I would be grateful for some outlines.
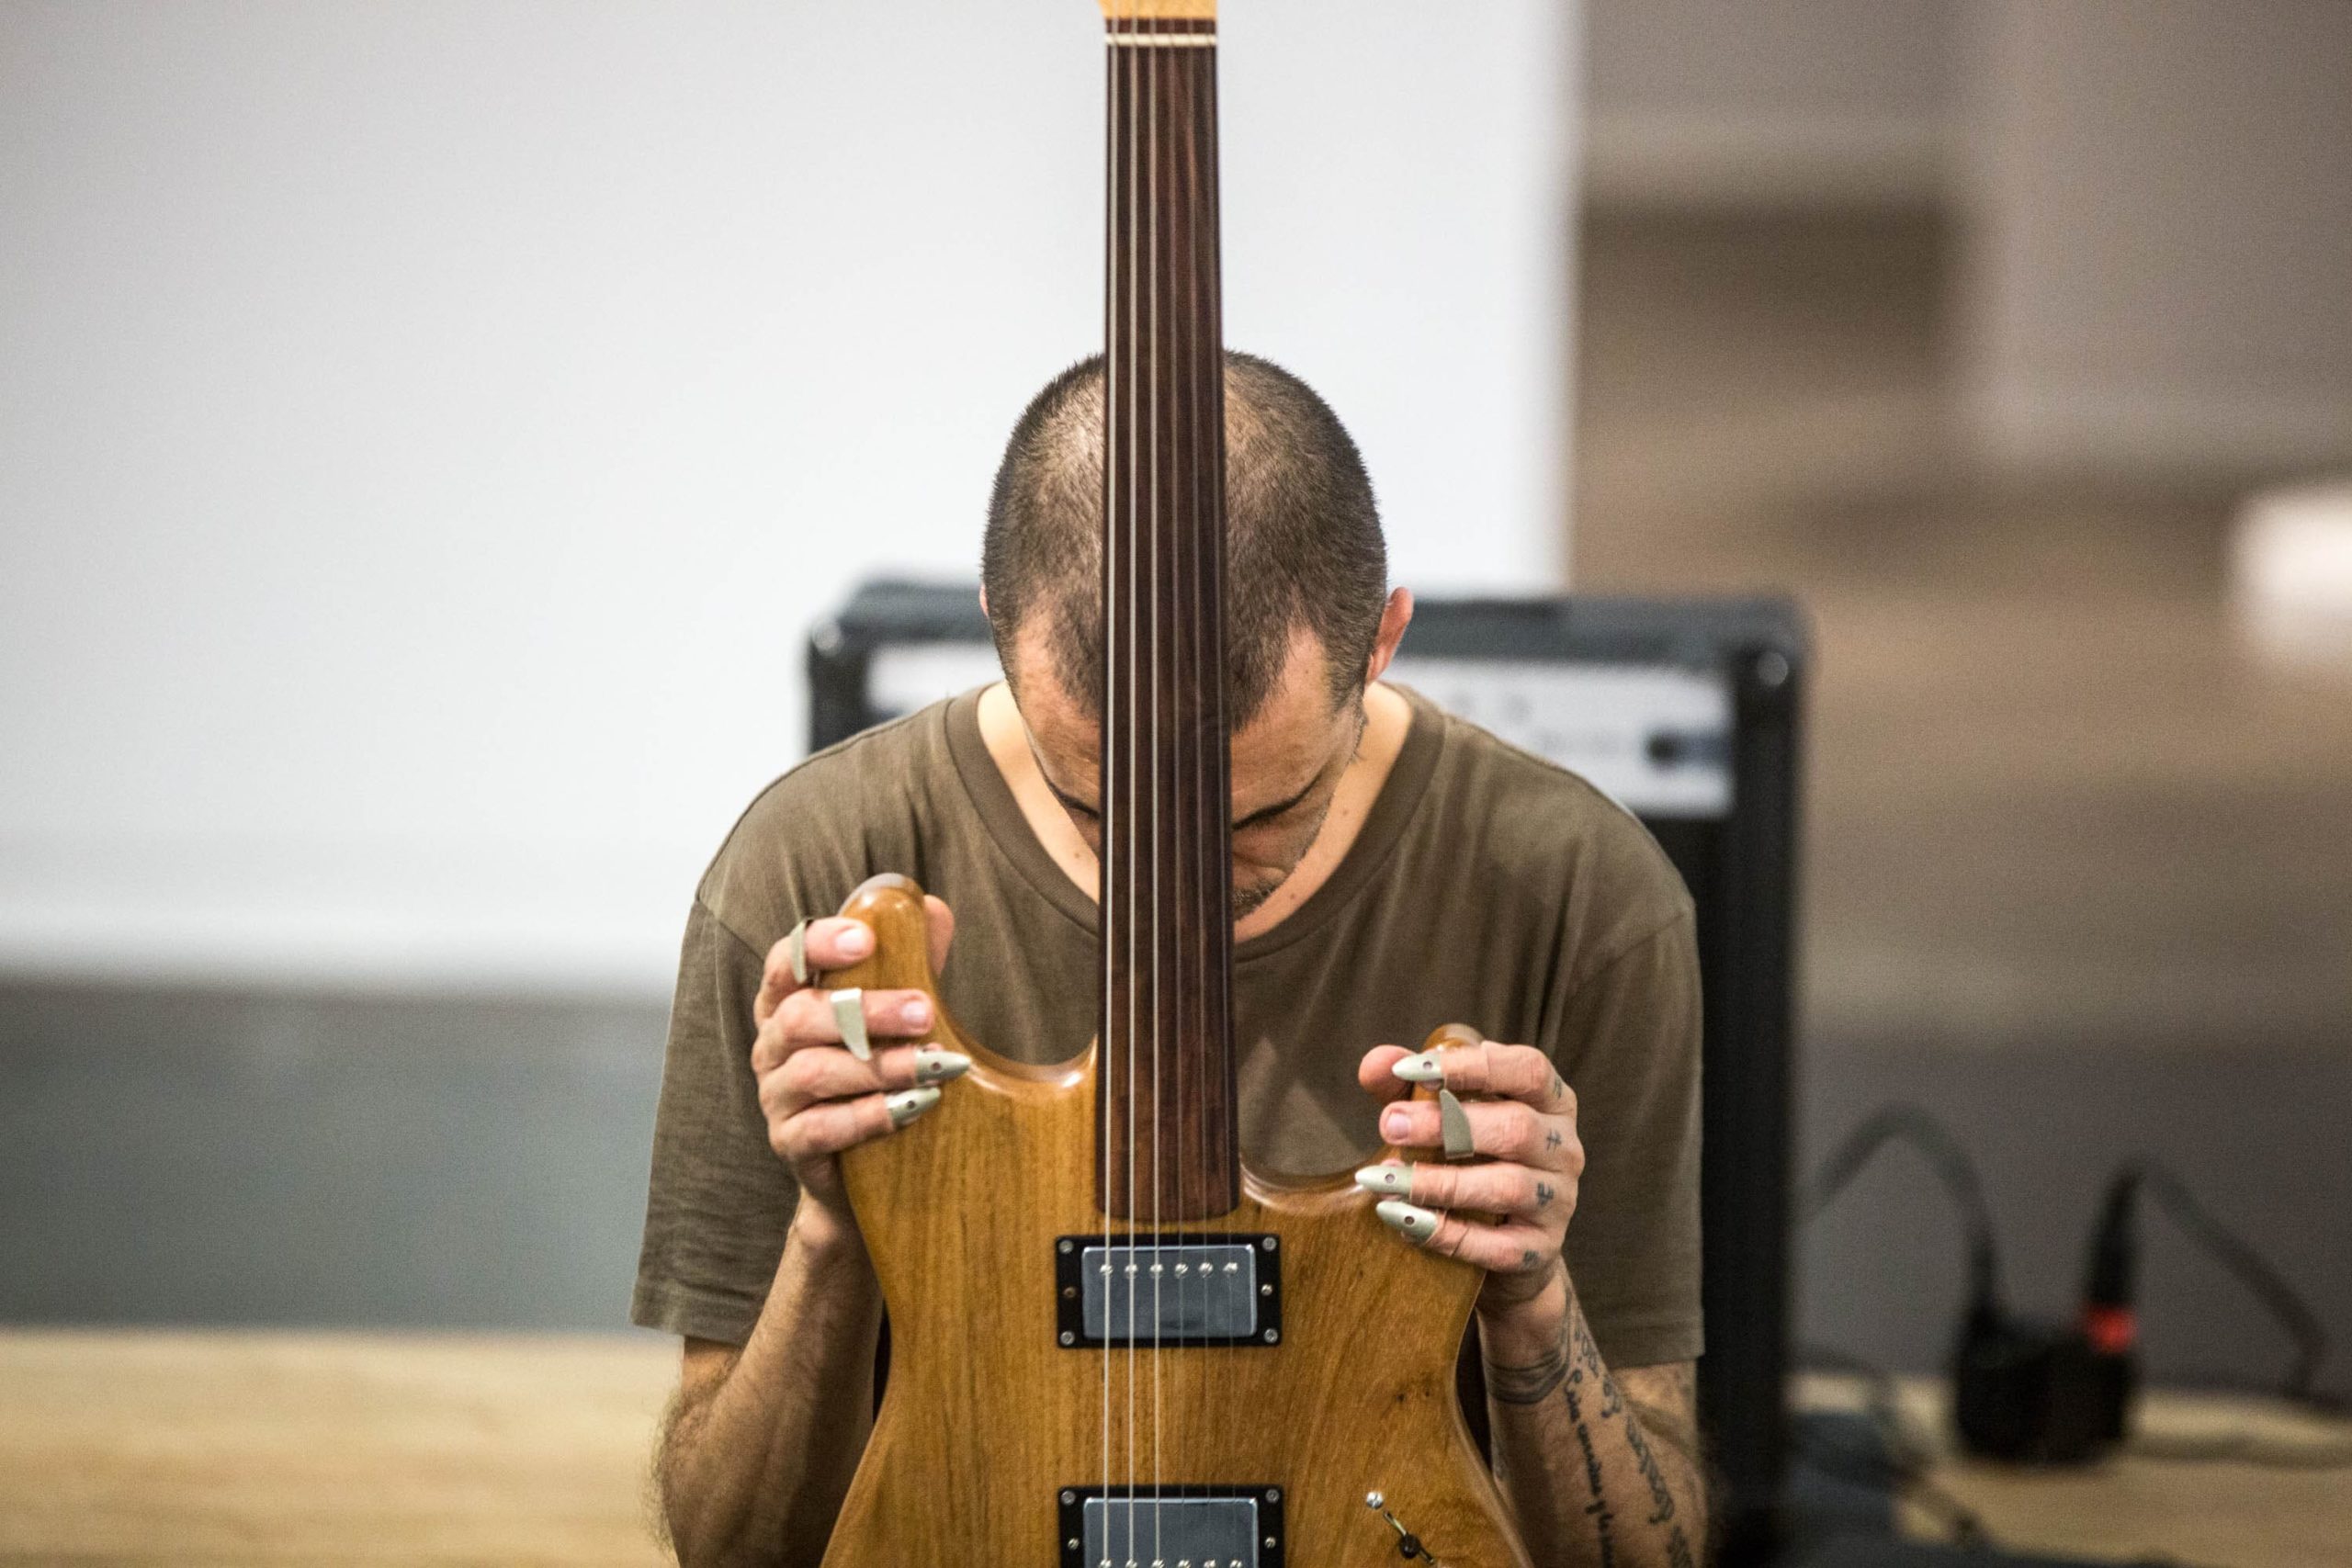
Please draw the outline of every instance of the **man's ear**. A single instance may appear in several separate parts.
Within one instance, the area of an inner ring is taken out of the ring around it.
[[[1367,685],[1380,679],[1393,659],[1411,618],[1414,600],[1408,589],[1397,587],[1390,592],[1384,605],[1374,647],[1368,659],[1365,680]]]
[[[989,620],[992,626],[992,618],[989,614],[988,599],[985,587],[981,587],[978,591],[978,601],[984,618]]]

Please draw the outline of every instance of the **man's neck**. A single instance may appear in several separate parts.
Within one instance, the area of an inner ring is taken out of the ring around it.
[[[1305,857],[1265,900],[1235,924],[1235,938],[1242,942],[1272,930],[1305,903],[1338,868],[1366,820],[1410,730],[1411,708],[1403,697],[1384,683],[1374,682],[1365,694],[1366,722],[1355,754],[1342,774],[1331,806]],[[1009,687],[1001,681],[984,691],[979,702],[977,720],[990,756],[1013,795],[1033,834],[1070,880],[1091,898],[1099,894],[1099,861],[1045,781]]]

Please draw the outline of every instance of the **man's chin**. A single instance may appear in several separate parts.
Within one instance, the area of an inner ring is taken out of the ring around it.
[[[1278,880],[1265,885],[1247,887],[1236,887],[1232,894],[1231,906],[1233,919],[1238,922],[1266,902],[1280,886],[1282,883]]]

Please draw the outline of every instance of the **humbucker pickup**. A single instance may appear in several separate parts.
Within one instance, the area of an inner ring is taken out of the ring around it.
[[[1057,1237],[1056,1258],[1058,1342],[1066,1348],[1117,1346],[1171,1348],[1279,1344],[1281,1337],[1280,1239],[1262,1234],[1114,1233]]]
[[[1281,1487],[1148,1486],[1073,1487],[1061,1491],[1059,1517],[1063,1568],[1150,1568],[1155,1563],[1169,1568],[1283,1568],[1286,1543]]]

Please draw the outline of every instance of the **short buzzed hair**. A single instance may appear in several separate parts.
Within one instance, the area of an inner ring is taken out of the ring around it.
[[[1352,438],[1326,402],[1300,378],[1262,358],[1229,351],[1226,356],[1227,519],[1225,619],[1228,716],[1236,730],[1248,722],[1272,692],[1287,658],[1295,628],[1306,627],[1326,649],[1334,705],[1361,691],[1386,596],[1386,553],[1371,484]],[[1062,372],[1034,399],[1013,430],[994,482],[983,547],[982,579],[997,649],[1009,678],[1020,628],[1034,615],[1049,615],[1047,649],[1057,680],[1093,717],[1100,717],[1102,672],[1103,361],[1096,355]]]

